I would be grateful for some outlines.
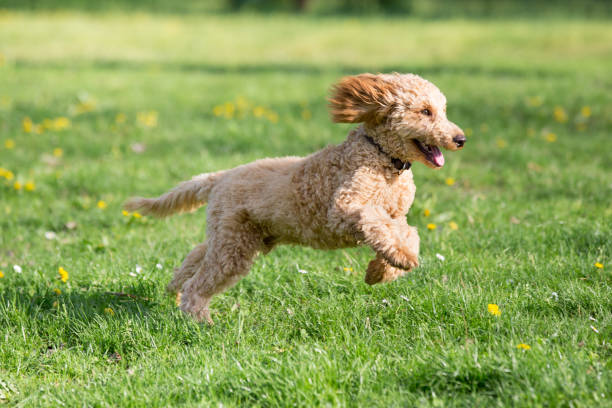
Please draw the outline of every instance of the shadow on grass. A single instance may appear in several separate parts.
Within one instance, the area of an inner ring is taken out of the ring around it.
[[[523,77],[527,74],[531,77],[540,77],[544,78],[574,76],[572,72],[562,72],[530,68],[526,69],[511,67],[484,67],[480,65],[455,64],[423,65],[384,65],[380,66],[372,65],[323,65],[296,63],[231,64],[219,64],[203,62],[159,61],[135,61],[106,59],[47,61],[42,62],[19,59],[14,62],[15,68],[70,70],[90,69],[107,70],[128,70],[153,72],[158,71],[195,72],[213,74],[238,74],[243,75],[266,74],[285,74],[318,75],[326,73],[337,73],[343,75],[348,75],[366,72],[416,72],[423,75],[453,74],[460,75],[485,75],[495,77]]]

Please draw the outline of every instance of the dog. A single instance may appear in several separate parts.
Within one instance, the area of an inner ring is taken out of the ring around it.
[[[376,255],[367,267],[365,281],[369,284],[392,281],[418,266],[419,238],[416,228],[407,224],[406,216],[414,200],[415,188],[411,166],[416,161],[434,169],[441,168],[445,162],[440,147],[453,151],[463,148],[466,138],[463,131],[446,117],[446,98],[434,84],[414,74],[365,74],[346,77],[332,87],[329,105],[333,122],[359,124],[341,144],[325,148],[306,157],[266,158],[231,169],[198,175],[157,198],[134,197],[125,203],[125,209],[162,217],[184,211],[192,211],[207,203],[207,238],[189,253],[169,284],[167,289],[180,299],[180,308],[197,319],[212,323],[209,306],[212,297],[234,284],[248,273],[254,258],[259,253],[267,253],[280,244],[304,245],[320,249],[332,249],[369,245]]]

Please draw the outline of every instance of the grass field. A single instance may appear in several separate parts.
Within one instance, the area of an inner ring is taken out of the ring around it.
[[[539,21],[441,21],[243,16],[164,17],[141,14],[38,14],[2,12],[0,20],[0,401],[17,406],[518,406],[612,406],[612,152],[609,145],[612,129],[612,32],[608,21],[561,20]],[[325,99],[329,85],[345,74],[393,70],[418,73],[435,82],[447,95],[449,118],[464,128],[470,138],[464,151],[446,154],[447,165],[438,172],[414,165],[417,197],[407,220],[421,232],[421,267],[395,283],[369,287],[362,280],[371,252],[368,248],[332,251],[282,247],[258,259],[249,277],[213,301],[215,327],[197,324],[180,312],[164,291],[172,270],[205,234],[204,210],[163,220],[121,214],[121,202],[131,195],[157,195],[196,173],[231,167],[265,156],[304,155],[343,139],[350,127],[329,122]],[[488,304],[497,304],[501,314],[489,312]]]

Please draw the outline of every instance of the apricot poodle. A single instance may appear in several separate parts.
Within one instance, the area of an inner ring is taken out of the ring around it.
[[[340,248],[369,245],[377,255],[368,265],[365,280],[368,284],[391,281],[418,266],[419,238],[416,228],[407,224],[406,215],[413,202],[415,193],[411,164],[418,161],[431,168],[441,168],[445,163],[439,146],[453,151],[462,148],[466,139],[461,129],[446,118],[446,98],[435,85],[414,74],[364,74],[346,77],[333,87],[329,104],[334,122],[360,123],[340,145],[328,147],[306,157],[266,158],[228,170],[198,175],[157,198],[131,198],[124,208],[162,217],[178,212],[194,210],[208,202],[207,213],[207,238],[189,253],[167,288],[179,296],[181,309],[199,319],[212,323],[209,306],[212,297],[234,284],[247,274],[257,253],[267,253],[278,244],[298,244],[323,249]]]

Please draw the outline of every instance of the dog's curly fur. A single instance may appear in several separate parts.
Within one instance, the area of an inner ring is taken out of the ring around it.
[[[408,225],[405,216],[412,204],[415,193],[412,171],[399,169],[395,162],[421,162],[432,168],[441,167],[444,161],[437,145],[453,151],[463,146],[465,138],[460,128],[446,118],[446,99],[436,86],[415,74],[364,74],[346,77],[333,87],[329,105],[334,122],[361,123],[341,145],[328,147],[307,157],[266,158],[233,169],[199,175],[157,198],[133,198],[125,204],[125,208],[159,216],[196,209],[207,202],[207,239],[190,251],[167,288],[181,298],[181,309],[200,320],[205,319],[212,324],[208,305],[212,297],[235,283],[249,272],[254,256],[259,252],[267,253],[277,244],[298,244],[324,249],[369,245],[377,255],[368,265],[365,281],[369,284],[392,281],[418,265],[419,239],[416,228]]]

